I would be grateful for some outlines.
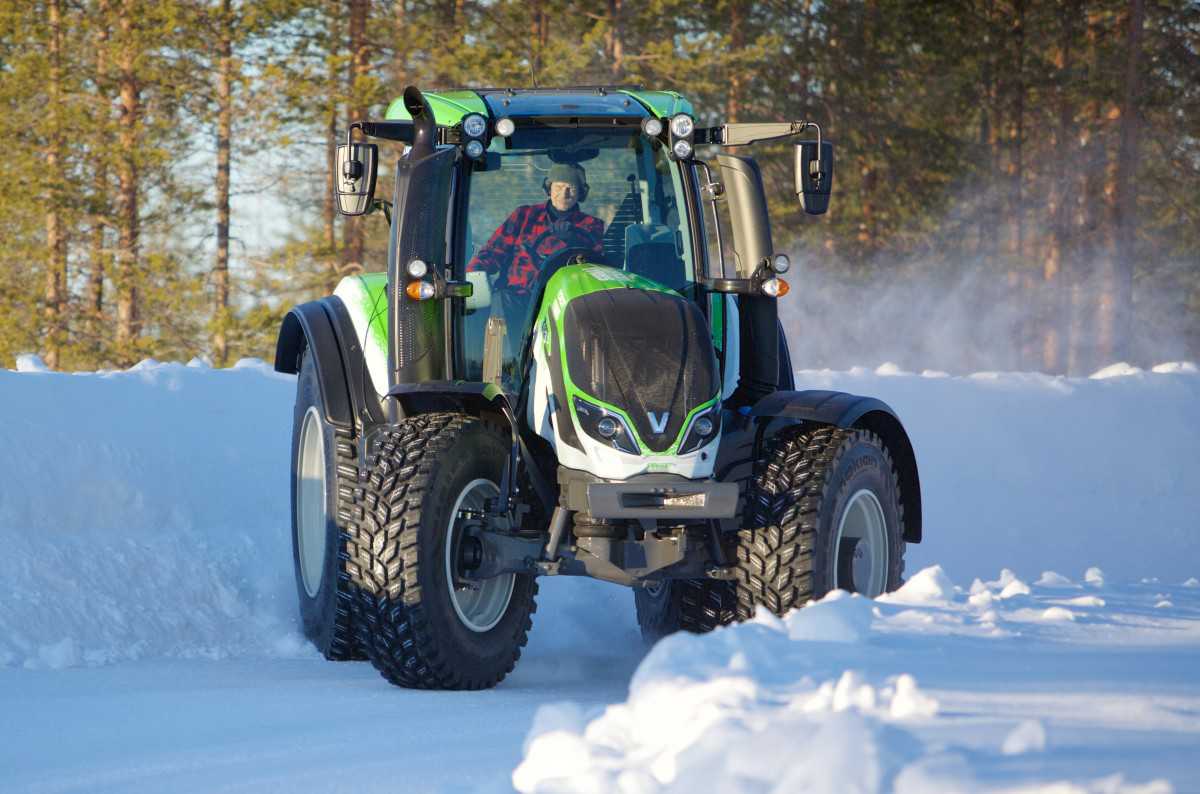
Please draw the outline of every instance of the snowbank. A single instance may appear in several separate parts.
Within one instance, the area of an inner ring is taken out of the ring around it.
[[[1191,680],[1190,705],[1198,704],[1192,667],[1200,641],[1200,622],[1177,615],[1146,619],[1154,600],[1168,591],[1174,599],[1187,592],[1187,615],[1200,608],[1200,593],[1182,586],[1134,585],[1104,590],[1104,599],[1063,601],[1061,589],[1036,587],[1006,598],[1001,593],[1016,580],[1007,577],[974,586],[969,597],[936,567],[918,572],[900,592],[874,602],[839,592],[779,619],[762,612],[756,620],[701,637],[676,634],[658,644],[633,675],[628,700],[592,714],[566,704],[546,706],[536,716],[512,784],[521,792],[793,792],[897,792],[1059,791],[1143,794],[1173,790],[1163,774],[1187,768],[1191,755],[1181,751],[1200,731],[1173,698],[1140,698],[1129,693],[1127,683],[1098,676],[1119,646],[1125,663],[1149,672],[1138,688],[1157,686],[1178,696],[1178,682]],[[1114,732],[1143,732],[1122,749],[1100,747],[1095,738]],[[1060,623],[1065,603],[1070,603],[1071,624]]]
[[[0,663],[58,667],[158,656],[219,657],[246,653],[305,654],[312,652],[295,631],[288,507],[289,494],[290,412],[295,378],[275,374],[262,362],[244,362],[228,371],[146,362],[128,371],[75,375],[41,372],[27,363],[22,374],[0,371],[0,387],[6,420],[0,427],[0,447],[8,451],[0,465],[0,584]]]
[[[801,371],[796,374],[797,388],[835,389],[879,397],[894,409],[905,424],[916,451],[924,501],[925,540],[907,551],[909,571],[939,564],[954,578],[986,577],[1005,566],[1032,581],[1044,570],[1076,571],[1095,564],[1120,581],[1156,576],[1173,583],[1200,574],[1200,377],[1192,364],[1163,364],[1148,372],[1123,365],[1106,368],[1091,378],[1065,378],[1032,373],[984,373],[952,378],[941,373],[907,374],[886,365],[875,371]]]

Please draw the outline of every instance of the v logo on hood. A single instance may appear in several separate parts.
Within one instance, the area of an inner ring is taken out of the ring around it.
[[[653,430],[656,434],[661,434],[665,431],[669,418],[669,412],[665,411],[657,415],[653,412],[647,411],[647,416]]]

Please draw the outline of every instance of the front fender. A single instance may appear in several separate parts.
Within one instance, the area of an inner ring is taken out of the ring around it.
[[[749,415],[766,423],[768,431],[780,421],[784,424],[807,423],[868,430],[878,435],[891,455],[898,474],[904,515],[904,540],[918,544],[922,538],[922,505],[919,476],[914,450],[907,433],[895,412],[882,400],[841,392],[820,390],[788,391],[780,390],[757,401]]]
[[[277,372],[298,374],[301,355],[306,347],[311,350],[326,419],[330,424],[346,429],[353,428],[353,411],[342,359],[332,321],[321,301],[313,301],[294,307],[284,318],[278,335],[274,367]]]
[[[351,429],[356,425],[377,424],[384,421],[381,406],[370,380],[361,344],[357,338],[352,321],[341,299],[334,295],[296,306],[284,317],[276,345],[275,371],[293,374],[297,373],[301,354],[306,347],[312,350],[327,421],[336,426]]]

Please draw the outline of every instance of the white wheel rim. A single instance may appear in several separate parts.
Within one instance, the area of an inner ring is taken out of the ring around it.
[[[455,586],[453,553],[455,548],[456,534],[462,523],[458,513],[464,509],[483,510],[486,501],[499,495],[499,488],[488,479],[476,479],[469,483],[458,496],[449,518],[445,542],[445,573],[451,604],[464,626],[476,633],[486,632],[498,624],[505,613],[511,600],[517,575],[511,573],[473,582],[460,588]]]
[[[315,597],[320,587],[325,561],[327,524],[324,435],[321,420],[315,407],[310,407],[304,416],[296,462],[297,478],[296,517],[298,550],[302,583],[309,597]]]
[[[840,519],[833,549],[834,554],[833,567],[837,587],[873,598],[883,593],[886,588],[889,563],[886,522],[883,510],[877,497],[869,489],[860,489],[849,499]],[[853,559],[847,567],[849,578],[844,573],[840,556],[847,541],[855,541],[853,548]]]

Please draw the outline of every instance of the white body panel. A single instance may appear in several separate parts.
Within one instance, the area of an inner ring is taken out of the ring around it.
[[[379,307],[372,304],[372,298],[359,276],[349,276],[340,281],[333,294],[341,300],[347,309],[353,323],[356,337],[360,343],[368,371],[375,391],[381,396],[386,395],[388,390],[387,348],[386,339],[380,339],[380,334],[371,329],[371,319],[374,312],[379,312]],[[384,328],[386,328],[386,297],[382,310],[384,314]]]

